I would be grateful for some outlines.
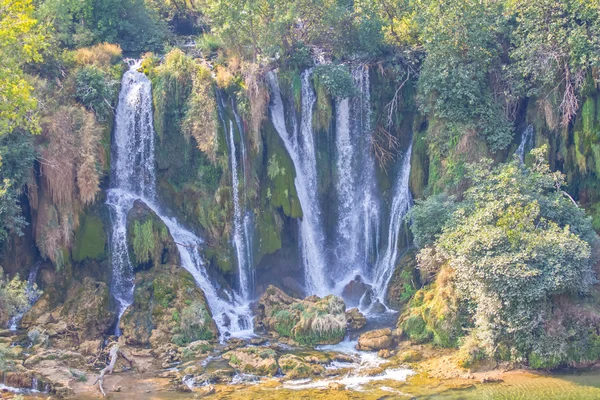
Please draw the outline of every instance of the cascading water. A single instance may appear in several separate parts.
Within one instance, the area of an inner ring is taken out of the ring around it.
[[[274,72],[269,72],[268,79],[272,95],[270,107],[272,121],[275,128],[282,140],[293,162],[296,172],[295,185],[303,212],[303,217],[299,224],[301,244],[301,249],[305,278],[305,289],[308,294],[315,294],[321,296],[328,294],[329,290],[326,278],[326,258],[324,254],[325,244],[321,218],[321,208],[319,203],[316,158],[312,124],[313,109],[316,98],[310,83],[312,68],[301,74],[302,89],[301,118],[299,129],[293,113],[291,135],[288,130],[285,119],[285,110],[277,77]]]
[[[396,182],[392,204],[390,212],[390,220],[388,228],[387,245],[385,252],[381,258],[377,262],[374,273],[373,288],[376,296],[382,304],[384,302],[385,293],[394,270],[398,257],[398,242],[401,232],[402,227],[405,222],[405,218],[412,205],[412,195],[410,191],[409,180],[410,176],[411,164],[412,140],[403,158],[398,180]]]
[[[17,330],[22,319],[24,315],[33,305],[37,301],[41,294],[36,285],[36,281],[38,272],[42,264],[41,261],[37,261],[32,267],[29,273],[25,289],[25,293],[28,301],[28,307],[20,312],[9,320],[8,326],[9,330],[13,331]]]
[[[526,129],[522,133],[521,141],[515,153],[519,159],[521,164],[524,164],[524,159],[526,152],[530,150],[533,146],[534,135],[534,130],[533,125],[528,125]]]
[[[234,208],[233,229],[232,233],[234,246],[238,265],[238,271],[240,294],[244,300],[248,300],[251,296],[252,284],[250,259],[248,257],[248,253],[246,247],[247,243],[245,239],[244,223],[240,204],[238,172],[233,122],[229,120],[229,138],[228,143],[230,154],[231,171],[232,177],[233,199]]]
[[[347,274],[350,279],[359,274],[365,277],[377,256],[380,214],[373,159],[371,150],[370,101],[369,74],[368,68],[360,66],[352,71],[355,84],[359,90],[359,94],[350,99],[337,99],[336,104],[336,136],[337,174],[336,189],[338,200],[338,223],[335,234],[336,257],[337,263],[336,271]]]
[[[117,111],[114,142],[115,146],[112,176],[112,188],[108,190],[107,203],[111,209],[112,219],[112,230],[110,238],[111,261],[113,272],[111,290],[113,295],[119,304],[118,319],[115,334],[119,336],[119,321],[126,309],[133,301],[134,279],[127,246],[127,214],[137,198],[143,200],[167,226],[179,250],[182,266],[193,275],[197,284],[204,292],[222,337],[228,333],[234,336],[246,335],[252,332],[252,320],[249,308],[247,303],[238,301],[233,293],[222,290],[224,298],[219,297],[217,288],[212,284],[199,251],[202,240],[194,234],[178,224],[176,220],[163,215],[159,207],[155,204],[156,194],[156,169],[154,159],[154,143],[155,133],[153,128],[151,86],[150,82],[145,75],[137,71],[139,64],[133,62],[123,78]]]
[[[156,193],[156,180],[154,163],[154,140],[155,136],[153,124],[151,84],[148,78],[137,70],[140,66],[139,62],[130,62],[130,69],[124,74],[116,114],[114,139],[115,147],[113,167],[111,176],[112,188],[107,191],[107,204],[111,210],[112,228],[109,242],[112,270],[111,292],[118,303],[118,316],[115,334],[120,336],[119,325],[120,319],[127,308],[133,301],[134,277],[127,246],[127,214],[132,207],[135,199],[141,197],[154,200]]]

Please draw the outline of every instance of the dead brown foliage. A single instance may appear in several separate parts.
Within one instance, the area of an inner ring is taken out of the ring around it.
[[[250,123],[252,144],[255,149],[258,148],[260,141],[260,131],[263,123],[267,117],[267,108],[270,100],[269,93],[265,83],[264,71],[261,70],[258,64],[250,63],[244,63],[241,68],[247,95],[249,100],[250,108]]]

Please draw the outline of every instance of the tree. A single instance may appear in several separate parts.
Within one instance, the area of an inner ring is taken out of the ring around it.
[[[32,93],[32,87],[27,81],[23,68],[24,64],[31,62],[41,62],[40,52],[44,47],[44,36],[37,20],[32,17],[33,11],[31,0],[0,0],[0,54],[2,54],[2,63],[0,63],[0,136],[11,133],[18,128],[39,132],[38,120],[35,111],[37,102]]]
[[[598,259],[592,250],[598,243],[598,238],[592,228],[590,219],[563,193],[564,177],[560,172],[551,172],[544,159],[545,147],[532,150],[535,161],[530,169],[522,168],[517,160],[495,167],[488,161],[470,166],[468,175],[472,184],[450,219],[435,234],[423,223],[429,224],[426,218],[416,219],[412,229],[419,238],[426,231],[429,237],[437,237],[433,244],[421,250],[419,263],[430,271],[433,263],[446,272],[444,283],[438,281],[437,285],[453,285],[463,314],[468,314],[473,325],[471,336],[486,355],[503,359],[515,359],[515,353],[528,357],[533,364],[542,365],[539,359],[559,363],[573,360],[572,352],[566,348],[554,348],[556,329],[548,328],[557,305],[556,296],[575,297],[589,293],[596,280],[593,268]],[[416,205],[415,215],[422,215],[432,209],[436,216],[440,210],[427,202]]]
[[[516,25],[512,33],[513,48],[510,54],[514,62],[511,67],[526,81],[526,95],[553,96],[559,99],[562,125],[566,126],[576,114],[580,104],[580,93],[587,75],[593,67],[600,67],[600,1],[596,0],[583,1],[579,0],[540,0],[538,1],[509,1],[509,12]]]

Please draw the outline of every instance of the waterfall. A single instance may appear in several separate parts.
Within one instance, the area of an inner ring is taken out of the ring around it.
[[[247,243],[245,236],[244,223],[240,204],[238,171],[237,164],[233,122],[229,120],[229,141],[228,141],[230,156],[232,181],[233,199],[234,210],[232,236],[238,265],[238,273],[240,293],[244,300],[248,300],[251,295],[251,266],[246,247]]]
[[[524,158],[526,153],[533,147],[534,143],[533,144],[534,136],[534,129],[532,125],[528,125],[522,133],[521,141],[515,153],[519,159],[521,164],[524,164]]]
[[[38,272],[42,264],[41,261],[37,261],[32,267],[29,273],[25,289],[25,293],[28,301],[28,307],[12,317],[9,321],[8,325],[9,331],[16,331],[24,315],[33,305],[37,301],[41,294],[37,287],[36,282]]]
[[[380,211],[377,192],[374,164],[371,148],[372,132],[370,122],[370,93],[368,68],[360,66],[352,71],[355,84],[359,90],[359,94],[350,99],[336,99],[336,138],[337,174],[336,189],[338,201],[338,222],[335,234],[336,255],[337,263],[336,271],[350,275],[350,279],[357,274],[366,276],[370,268],[369,264],[373,263],[377,256]]]
[[[167,226],[179,250],[182,266],[192,274],[198,286],[204,293],[222,337],[228,335],[246,335],[252,332],[252,320],[250,311],[247,303],[238,301],[234,293],[217,289],[210,279],[199,251],[202,240],[193,233],[184,228],[174,219],[163,215],[159,206],[155,204],[156,196],[156,168],[154,158],[154,143],[155,133],[153,128],[151,86],[150,82],[145,75],[137,71],[139,64],[135,62],[124,75],[117,110],[114,144],[114,157],[111,186],[107,194],[107,203],[110,207],[112,220],[112,229],[110,237],[110,246],[112,273],[111,292],[119,304],[117,325],[115,334],[120,336],[119,323],[122,315],[133,301],[134,281],[133,270],[127,249],[127,214],[132,207],[135,200],[140,199],[146,203]]]
[[[151,84],[148,78],[137,70],[140,66],[139,62],[130,63],[130,69],[123,75],[116,114],[114,137],[115,150],[111,176],[111,188],[107,193],[107,202],[111,215],[112,228],[109,241],[112,272],[111,291],[118,304],[118,316],[115,334],[120,336],[119,323],[122,315],[133,301],[134,281],[133,271],[127,247],[127,214],[132,207],[136,197],[143,197],[152,200],[156,197],[156,184],[154,152],[154,143],[155,135],[153,125]]]
[[[399,176],[395,186],[393,199],[390,214],[390,220],[388,229],[387,246],[384,254],[378,261],[375,268],[374,283],[373,288],[377,297],[382,303],[390,280],[398,260],[398,242],[401,232],[402,227],[405,222],[405,218],[412,204],[412,196],[410,191],[409,182],[411,163],[412,140],[403,158]]]
[[[291,158],[296,172],[295,185],[303,212],[303,219],[299,222],[300,236],[300,242],[305,278],[305,289],[307,293],[322,296],[329,293],[328,285],[326,280],[325,245],[318,194],[316,155],[312,125],[313,108],[316,100],[310,81],[312,74],[312,68],[301,73],[302,89],[300,129],[292,111],[292,129],[290,134],[286,125],[284,104],[282,99],[277,77],[274,72],[269,72],[268,79],[272,95],[270,107],[272,122]]]

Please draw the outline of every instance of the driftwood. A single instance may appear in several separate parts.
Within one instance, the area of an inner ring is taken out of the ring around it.
[[[112,374],[117,360],[119,355],[125,359],[129,364],[131,368],[133,365],[133,360],[128,357],[125,353],[121,351],[118,344],[114,344],[111,348],[109,352],[109,362],[106,367],[101,370],[99,375],[93,385],[98,384],[99,388],[105,398],[106,394],[103,385],[104,378],[107,373]]]

